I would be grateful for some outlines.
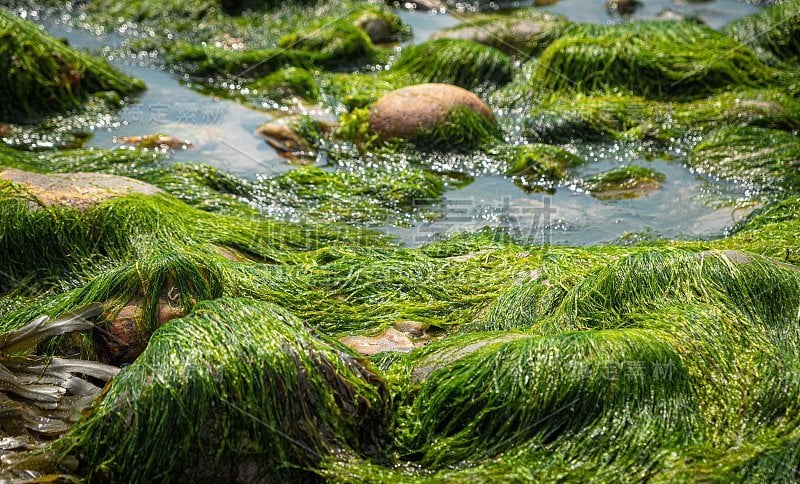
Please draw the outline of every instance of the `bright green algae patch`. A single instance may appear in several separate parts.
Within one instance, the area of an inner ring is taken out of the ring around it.
[[[606,26],[582,26],[581,31],[567,35],[549,45],[537,62],[532,84],[537,89],[577,92],[611,91],[618,90],[652,99],[693,99],[709,95],[721,89],[736,87],[765,87],[780,80],[779,73],[766,66],[749,48],[730,38],[707,27],[687,22],[631,22],[622,25]]]
[[[135,299],[143,300],[142,327],[153,337],[147,350],[113,382],[95,410],[55,448],[80,458],[82,476],[101,479],[327,479],[335,481],[584,480],[606,476],[636,480],[791,480],[799,466],[800,276],[800,234],[796,176],[798,112],[794,94],[778,86],[765,87],[746,47],[669,92],[661,80],[687,70],[683,64],[655,63],[635,40],[608,63],[609,44],[631,33],[670,49],[687,47],[693,35],[705,46],[739,45],[703,28],[628,25],[587,31],[604,41],[588,51],[610,67],[601,73],[581,49],[563,68],[579,72],[588,64],[603,80],[579,96],[567,88],[542,100],[525,135],[532,141],[606,139],[671,141],[690,136],[697,143],[686,163],[700,171],[752,184],[781,199],[757,212],[725,239],[699,242],[653,241],[650,246],[549,247],[520,244],[489,230],[414,249],[398,247],[377,235],[327,221],[371,224],[407,213],[417,199],[438,198],[444,189],[443,177],[414,165],[381,166],[385,159],[420,152],[398,145],[367,146],[371,135],[364,127],[363,111],[379,93],[436,75],[458,76],[455,57],[431,72],[414,62],[377,75],[318,73],[322,62],[305,31],[286,57],[250,70],[276,98],[307,95],[318,84],[320,99],[346,92],[350,112],[338,134],[367,150],[331,155],[370,166],[334,171],[307,166],[273,178],[248,181],[202,164],[169,164],[137,150],[75,150],[34,154],[0,148],[0,164],[41,172],[97,171],[132,176],[163,188],[167,195],[121,197],[83,210],[40,206],[9,183],[0,186],[0,268],[3,272],[0,329],[18,328],[40,312],[55,316],[90,301],[103,301],[111,313]],[[561,147],[542,144],[506,146],[499,130],[477,130],[474,145],[446,130],[425,134],[437,147],[460,146],[494,157],[506,172],[535,183],[560,177],[583,160]],[[428,346],[410,353],[376,356],[372,365],[330,337],[372,334],[408,321],[430,328]],[[274,54],[269,44],[245,53],[187,43],[214,74],[239,74]],[[493,49],[451,42],[470,70],[506,65]],[[215,23],[217,7],[230,11],[251,8],[281,15],[272,3],[188,3],[186,7]],[[42,345],[43,353],[66,348],[92,357],[101,330],[78,343],[62,340]],[[163,325],[159,318],[160,299],[173,290],[184,317]],[[596,183],[660,176],[646,169],[620,169],[598,176]],[[614,70],[640,61],[654,72],[631,81]],[[297,210],[291,215],[308,223],[278,221],[258,212],[266,207]],[[579,26],[551,48],[570,49],[584,33]],[[327,143],[304,126],[313,142]]]
[[[470,90],[482,84],[496,84],[501,85],[511,80],[513,64],[511,59],[498,49],[468,40],[437,39],[404,49],[393,68],[416,76],[424,82],[453,84]]]
[[[787,132],[771,129],[751,127],[721,129],[710,133],[694,148],[688,159],[689,166],[712,177],[745,183],[759,190],[796,192],[800,187],[800,141],[797,136]]]
[[[13,14],[4,8],[0,8],[0,73],[0,120],[16,122],[24,121],[47,113],[62,112],[78,106],[92,94],[104,91],[113,91],[121,95],[136,93],[144,88],[143,83],[118,72],[109,66],[105,60],[87,55],[69,47],[60,41],[47,35],[37,26]]]
[[[739,19],[726,26],[724,32],[750,47],[766,62],[786,62],[787,64],[796,63],[800,57],[800,4],[796,1],[785,1],[776,5],[769,6],[759,13]]]

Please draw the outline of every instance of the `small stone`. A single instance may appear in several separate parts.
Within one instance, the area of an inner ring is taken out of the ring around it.
[[[263,124],[256,129],[256,134],[264,138],[268,144],[276,150],[278,154],[288,159],[307,158],[313,158],[315,154],[308,141],[303,138],[295,131],[294,127],[301,118],[298,116],[288,116],[275,119]],[[314,120],[317,128],[322,134],[330,134],[336,127],[335,123],[319,120]]]
[[[377,335],[373,336],[351,336],[340,338],[339,341],[360,354],[368,356],[384,352],[392,351],[399,352],[408,352],[415,348],[413,343],[407,335],[393,328],[389,328]]]
[[[148,336],[142,324],[142,315],[141,302],[138,298],[131,301],[119,311],[112,321],[96,336],[96,345],[99,361],[119,366],[119,365],[133,362],[146,348],[148,340]]]
[[[638,0],[608,0],[606,4],[606,8],[609,12],[613,13],[617,13],[621,15],[631,15],[637,10],[641,7],[642,3]]]
[[[493,123],[495,119],[493,112],[483,101],[470,91],[454,85],[433,83],[415,85],[390,92],[379,99],[370,111],[370,126],[384,140],[395,138],[410,140],[415,138],[423,132],[432,130],[437,126],[447,121],[453,111],[464,108],[471,110]]]

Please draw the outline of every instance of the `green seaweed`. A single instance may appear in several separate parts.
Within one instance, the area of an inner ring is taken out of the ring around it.
[[[773,129],[753,127],[722,128],[709,134],[693,149],[687,161],[688,165],[697,171],[716,178],[745,183],[756,191],[783,191],[796,192],[800,186],[800,175],[797,170],[800,163],[800,140],[791,133]]]
[[[144,89],[144,84],[115,70],[103,59],[90,56],[69,47],[60,41],[46,34],[36,25],[15,15],[0,6],[0,38],[4,38],[0,45],[0,69],[3,73],[0,80],[0,119],[13,122],[25,122],[47,113],[62,112],[77,107],[91,95],[103,91],[113,91],[123,96],[136,93]]]
[[[411,142],[421,149],[426,150],[432,149],[457,152],[470,151],[481,147],[488,148],[497,144],[502,138],[502,132],[494,119],[488,119],[482,114],[468,108],[458,108],[451,111],[445,121],[430,129],[421,129]]]
[[[412,74],[425,82],[447,83],[470,89],[486,84],[502,85],[511,80],[513,73],[513,62],[508,56],[498,49],[467,40],[440,39],[429,41],[404,49],[392,69]]]
[[[757,126],[789,130],[800,128],[800,104],[788,94],[776,89],[759,89],[728,92],[689,102],[657,102],[634,96],[604,95],[551,96],[543,100],[524,121],[524,134],[528,139],[547,142],[596,141],[607,139],[636,140],[650,140],[669,144],[691,136],[725,126]]]
[[[532,144],[515,146],[505,149],[501,146],[496,148],[496,152],[490,152],[495,156],[507,160],[507,165],[505,169],[505,174],[514,177],[515,183],[526,189],[531,189],[548,183],[565,179],[569,169],[586,163],[581,158],[557,146],[544,144]]]
[[[633,22],[620,25],[604,26],[584,26],[583,32],[570,34],[552,43],[541,55],[536,65],[531,87],[538,89],[574,92],[607,92],[616,90],[650,99],[667,100],[671,99],[688,100],[707,96],[722,89],[771,86],[780,81],[780,73],[764,65],[748,47],[707,27],[685,22]]]
[[[753,49],[764,62],[776,64],[784,62],[788,65],[796,65],[800,51],[800,4],[796,1],[785,1],[777,4],[768,6],[758,13],[738,19],[727,25],[723,30],[727,34]]]
[[[374,60],[377,54],[374,46],[365,32],[354,25],[346,19],[341,19],[312,26],[304,31],[292,33],[281,38],[278,43],[278,47],[314,54],[318,61],[327,65],[337,65]]]
[[[105,476],[112,479],[145,480],[154,478],[209,479],[246,475],[250,478],[307,478],[314,463],[341,452],[374,453],[387,417],[388,396],[377,374],[334,341],[314,332],[290,313],[274,305],[234,299],[200,302],[189,316],[166,325],[155,333],[142,357],[121,372],[90,418],[80,423],[58,445],[66,452],[73,452],[90,465],[88,477]],[[160,377],[151,378],[155,369]]]
[[[270,99],[278,101],[293,97],[298,97],[310,101],[316,101],[320,95],[317,83],[313,75],[306,69],[295,67],[290,67],[280,70],[249,83],[249,87],[254,90],[264,94]]]

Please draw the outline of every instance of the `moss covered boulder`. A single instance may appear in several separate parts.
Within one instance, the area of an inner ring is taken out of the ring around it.
[[[61,112],[78,106],[92,94],[104,91],[114,91],[122,96],[144,90],[144,84],[115,70],[103,59],[91,56],[69,47],[59,40],[48,35],[36,25],[17,16],[4,8],[0,7],[0,121],[25,122],[37,116],[55,112]]]
[[[400,89],[385,95],[376,102],[369,112],[369,124],[381,139],[387,140],[395,138],[405,140],[428,141],[431,145],[442,146],[470,145],[484,140],[484,135],[493,131],[496,125],[494,114],[488,106],[474,94],[457,86],[442,84],[421,84]]]

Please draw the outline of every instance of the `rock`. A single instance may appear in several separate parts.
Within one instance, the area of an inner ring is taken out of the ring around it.
[[[157,134],[152,135],[136,136],[128,136],[120,138],[119,141],[124,144],[133,145],[145,148],[160,148],[183,149],[194,146],[189,140],[182,140],[169,135]]]
[[[608,0],[606,3],[606,9],[611,13],[616,13],[620,15],[631,15],[637,10],[641,7],[642,3],[638,0]]]
[[[685,21],[700,24],[706,23],[699,17],[693,14],[687,14],[666,8],[664,8],[656,15],[655,19],[663,21]]]
[[[304,139],[297,134],[292,125],[297,118],[290,116],[265,123],[256,129],[256,134],[265,138],[267,143],[272,147],[282,156],[289,158],[293,158],[307,154],[312,151],[310,144]]]
[[[395,329],[390,328],[377,335],[371,337],[367,336],[351,336],[340,338],[340,342],[344,344],[360,354],[367,356],[389,351],[402,352],[406,352],[411,351],[415,347],[413,343],[407,335]]]
[[[370,127],[384,140],[395,138],[411,140],[423,132],[432,130],[442,123],[446,122],[453,111],[464,108],[475,112],[494,125],[495,119],[494,115],[488,106],[474,94],[462,88],[446,84],[420,84],[393,91],[380,98],[370,110]]]
[[[401,321],[394,324],[395,329],[412,337],[418,338],[424,336],[430,325],[426,323],[415,321]]]
[[[277,151],[279,155],[289,159],[304,158],[314,158],[314,151],[309,142],[298,134],[295,128],[301,120],[301,116],[287,116],[280,118],[274,119],[260,126],[256,130],[256,134],[266,139],[266,142]],[[321,134],[330,134],[335,128],[337,124],[319,120],[313,120],[314,125]]]
[[[160,194],[161,190],[149,184],[127,177],[95,173],[73,173],[48,175],[28,172],[11,168],[0,169],[0,180],[7,180],[13,182],[19,186],[21,192],[30,196],[30,208],[38,208],[56,205],[66,206],[78,209],[86,209],[109,199],[120,197],[136,193],[147,195]]]
[[[366,12],[353,21],[353,25],[363,30],[374,44],[387,43],[397,40],[397,33],[389,21],[385,18],[376,12]]]
[[[149,341],[150,333],[144,320],[144,309],[147,303],[145,297],[140,294],[129,301],[113,318],[109,317],[111,322],[95,335],[95,342],[101,362],[119,365],[132,363],[145,349]],[[187,314],[181,303],[179,289],[170,278],[161,292],[155,310],[155,328],[159,327],[174,319],[182,317]]]
[[[99,360],[104,363],[119,365],[133,362],[145,349],[149,338],[146,330],[142,322],[142,301],[137,298],[130,301],[128,305],[124,306],[102,332],[96,333],[95,345]]]

